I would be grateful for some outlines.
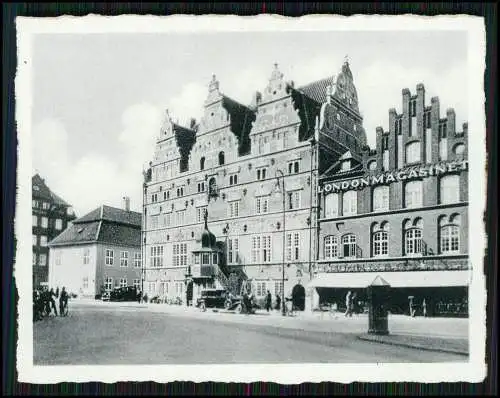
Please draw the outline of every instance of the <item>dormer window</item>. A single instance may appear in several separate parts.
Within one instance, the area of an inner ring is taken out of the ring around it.
[[[341,171],[346,171],[350,170],[351,166],[351,162],[350,160],[346,160],[341,163]]]

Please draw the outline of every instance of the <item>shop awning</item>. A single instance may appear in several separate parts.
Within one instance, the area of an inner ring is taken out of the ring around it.
[[[340,288],[366,288],[379,276],[389,283],[390,287],[397,288],[438,287],[464,287],[469,285],[471,272],[465,269],[464,271],[419,271],[397,272],[361,272],[357,273],[353,272],[345,273],[326,273],[318,274],[308,285],[309,287]]]

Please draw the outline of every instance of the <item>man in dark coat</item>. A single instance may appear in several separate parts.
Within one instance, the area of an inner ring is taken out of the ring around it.
[[[67,312],[68,300],[68,295],[65,289],[65,287],[63,287],[61,292],[60,295],[59,300],[60,316],[65,316]]]
[[[272,297],[270,292],[268,289],[267,293],[266,298],[265,308],[266,306],[266,311],[269,312],[270,308],[271,310],[272,302]]]
[[[281,298],[277,293],[276,298],[276,304],[275,309],[279,311],[281,308]]]

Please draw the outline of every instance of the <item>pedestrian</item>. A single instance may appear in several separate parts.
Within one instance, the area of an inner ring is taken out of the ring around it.
[[[63,287],[59,297],[59,310],[60,316],[66,316],[67,314],[68,299],[68,295],[66,291],[64,285]]]
[[[409,299],[409,306],[410,316],[413,317],[415,316],[415,312],[416,312],[413,299],[415,298],[412,296],[410,296]]]
[[[346,309],[345,313],[345,317],[352,316],[352,292],[350,291],[348,291],[346,295],[345,301]]]
[[[351,306],[352,310],[350,316],[352,316],[352,313],[358,314],[358,307],[357,298],[357,294],[355,291],[352,295],[351,300]]]
[[[427,317],[427,307],[425,298],[424,297],[422,304],[422,308],[423,316],[426,317]]]
[[[277,293],[276,298],[276,304],[275,309],[279,311],[280,311],[281,307],[281,298]]]
[[[53,288],[51,288],[49,292],[49,296],[48,297],[50,302],[50,306],[51,306],[53,311],[54,311],[55,316],[58,316],[56,305],[56,302],[54,297],[56,297],[56,295]],[[50,313],[50,308],[49,311]]]
[[[266,297],[266,305],[265,305],[267,312],[269,312],[271,308],[272,304],[272,297],[270,292],[268,289]]]

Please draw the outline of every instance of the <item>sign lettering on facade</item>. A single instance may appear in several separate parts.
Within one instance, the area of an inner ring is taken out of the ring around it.
[[[394,182],[441,175],[446,173],[458,171],[464,171],[468,169],[468,160],[463,160],[465,161],[443,163],[427,166],[396,171],[372,176],[368,176],[339,182],[330,182],[318,187],[319,193],[326,193],[356,189],[379,184],[388,184]]]

